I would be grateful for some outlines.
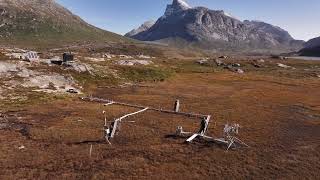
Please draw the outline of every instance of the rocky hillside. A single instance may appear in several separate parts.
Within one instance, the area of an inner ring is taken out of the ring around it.
[[[308,41],[304,44],[304,48],[312,48],[320,46],[320,37],[315,37],[317,38],[314,38]]]
[[[316,37],[318,38],[314,38],[305,43],[304,48],[298,53],[302,56],[315,56],[320,57],[320,37]]]
[[[296,50],[302,47],[303,41],[297,41],[292,38],[288,32],[280,28],[263,22],[255,21],[241,21],[234,17],[223,11],[217,11],[202,7],[193,8],[181,0],[173,0],[172,4],[168,5],[166,11],[163,16],[159,18],[155,24],[148,29],[134,35],[128,36],[143,41],[162,41],[177,45],[195,45],[206,49],[229,50],[257,50],[261,49],[290,51],[292,50]]]
[[[118,41],[125,38],[115,34],[97,28],[90,25],[77,16],[73,14],[68,10],[57,3],[53,0],[0,0],[0,41],[2,44],[6,43],[28,45],[55,45],[60,43],[80,41],[93,41],[97,40],[102,41]]]

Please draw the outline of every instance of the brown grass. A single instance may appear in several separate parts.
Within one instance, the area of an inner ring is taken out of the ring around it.
[[[185,130],[196,131],[199,124],[198,120],[184,117],[151,112],[143,113],[127,119],[136,123],[123,123],[120,132],[112,142],[112,146],[100,142],[103,138],[103,118],[102,111],[106,109],[108,121],[136,109],[113,106],[105,108],[100,104],[83,102],[75,98],[51,101],[28,107],[22,112],[7,112],[23,117],[12,121],[28,124],[27,133],[21,133],[21,129],[0,130],[0,179],[22,178],[31,179],[121,179],[300,179],[304,178],[315,179],[319,176],[320,162],[320,103],[319,78],[308,76],[298,76],[295,70],[284,70],[272,67],[274,72],[255,70],[250,67],[245,75],[234,74],[226,70],[196,73],[187,71],[177,74],[172,78],[163,82],[149,83],[144,87],[110,88],[96,89],[93,95],[105,98],[157,107],[172,109],[175,98],[181,100],[183,111],[212,114],[214,118],[209,127],[209,135],[221,136],[223,125],[229,121],[241,124],[240,137],[251,147],[226,152],[224,148],[212,143],[198,142],[191,144],[185,144],[183,138],[169,138],[178,125],[182,125]],[[89,148],[93,143],[93,151],[91,159],[89,155]],[[24,145],[26,149],[18,150],[19,145]],[[280,71],[287,72],[284,76],[279,76]]]

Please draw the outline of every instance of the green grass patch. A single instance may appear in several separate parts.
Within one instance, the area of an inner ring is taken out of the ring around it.
[[[157,67],[141,66],[118,66],[117,69],[121,76],[122,77],[128,80],[135,82],[146,82],[151,81],[155,82],[159,81],[163,81],[167,79],[172,76],[174,72],[171,70],[164,68]]]
[[[119,83],[120,80],[113,75],[111,74],[106,75],[102,76],[97,75],[93,75],[87,72],[88,73],[72,73],[72,77],[83,87],[85,91],[91,89],[91,88],[95,88],[99,86],[107,86],[120,84]]]
[[[193,61],[184,61],[186,62],[181,62],[174,64],[173,63],[172,69],[177,73],[212,73],[221,70],[221,68],[219,68],[210,64],[207,64],[201,65]]]
[[[56,100],[66,100],[71,97],[63,94],[53,94],[41,92],[34,92],[32,88],[28,88],[18,87],[20,88],[16,88],[14,92],[9,92],[11,93],[7,94],[7,98],[1,101],[0,107],[3,111],[15,109],[19,109],[24,108],[28,106],[44,104]]]

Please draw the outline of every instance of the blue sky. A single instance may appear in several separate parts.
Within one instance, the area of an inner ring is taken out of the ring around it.
[[[307,40],[314,37],[320,36],[320,0],[184,0],[192,6],[204,6],[216,10],[224,10],[241,20],[259,20],[279,26],[288,31],[294,38],[299,39]],[[62,5],[91,24],[104,29],[120,34],[124,34],[148,20],[154,20],[163,15],[167,4],[171,4],[172,0],[56,0]]]

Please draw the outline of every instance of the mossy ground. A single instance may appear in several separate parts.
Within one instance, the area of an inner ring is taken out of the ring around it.
[[[267,59],[262,68],[253,67],[250,60],[239,61],[236,59],[225,61],[239,62],[244,70],[245,74],[238,74],[212,64],[198,65],[195,60],[175,61],[157,59],[154,66],[135,66],[131,67],[110,65],[107,69],[117,70],[119,77],[85,74],[70,72],[62,72],[71,73],[83,87],[86,94],[119,101],[159,108],[173,109],[174,100],[179,99],[181,103],[181,111],[209,114],[214,116],[209,126],[208,135],[221,137],[224,123],[237,123],[241,125],[240,138],[248,144],[251,148],[239,149],[226,152],[224,148],[213,143],[208,143],[200,140],[190,144],[184,144],[185,138],[172,138],[177,126],[182,126],[187,131],[197,132],[199,125],[199,120],[190,118],[164,114],[149,111],[129,118],[121,125],[121,130],[112,141],[112,145],[103,142],[103,131],[104,117],[101,111],[106,110],[107,120],[112,120],[137,109],[115,106],[104,107],[103,104],[83,102],[76,96],[59,96],[36,93],[29,90],[16,90],[17,95],[23,94],[31,98],[24,102],[9,101],[2,106],[5,113],[19,118],[11,120],[18,124],[22,124],[28,127],[24,131],[13,129],[0,130],[0,178],[7,179],[13,177],[21,179],[62,179],[148,179],[152,178],[175,179],[208,179],[224,177],[230,179],[297,179],[306,178],[315,179],[319,176],[320,110],[319,78],[313,75],[320,72],[319,62],[291,61],[281,62],[297,69],[284,69],[276,66],[277,61]],[[131,82],[135,84],[145,83],[147,86],[115,86],[124,82]],[[91,144],[93,148],[91,156],[89,155]],[[25,149],[18,149],[23,145]],[[304,69],[313,69],[311,72]]]

